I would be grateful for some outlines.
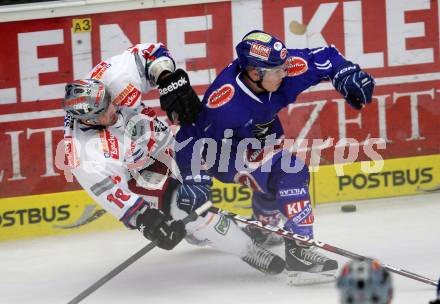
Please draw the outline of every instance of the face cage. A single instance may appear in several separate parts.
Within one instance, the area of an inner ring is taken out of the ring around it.
[[[102,114],[94,118],[86,119],[81,120],[87,124],[92,125],[100,125],[100,123],[99,118],[100,118]],[[105,113],[104,111],[103,113]]]
[[[95,117],[89,118],[82,118],[78,117],[77,119],[81,120],[86,123],[92,125],[100,125],[100,118],[107,113],[111,103],[110,98],[110,96],[106,93],[102,102],[105,100],[107,100],[107,104],[106,108],[102,110],[97,114],[95,114]],[[115,106],[117,111],[119,107],[116,105]],[[72,116],[75,117],[75,115]]]

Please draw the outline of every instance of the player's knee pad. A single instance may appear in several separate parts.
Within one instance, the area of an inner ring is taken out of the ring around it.
[[[187,235],[191,236],[186,240],[195,245],[208,245],[218,250],[236,255],[236,256],[243,257],[247,252],[252,241],[240,228],[233,220],[226,216],[209,212],[203,217],[199,217],[194,221],[186,224]],[[176,219],[181,219],[187,216],[186,212],[178,208],[175,201],[171,206],[171,216]]]
[[[276,198],[273,194],[268,194],[264,193],[254,192],[252,198],[252,207],[254,216],[256,219],[264,224],[268,224],[276,227],[280,221],[281,217],[281,212],[280,212]]]
[[[273,174],[277,174],[272,179],[272,187],[276,188],[276,198],[280,210],[287,219],[285,224],[285,228],[297,234],[313,238],[313,227],[314,219],[311,201],[309,191],[309,186],[310,176],[308,168],[309,167],[292,155],[290,161],[291,167],[293,164],[301,168],[295,173],[286,172],[281,165],[281,158],[274,167]],[[304,165],[298,165],[302,163]]]

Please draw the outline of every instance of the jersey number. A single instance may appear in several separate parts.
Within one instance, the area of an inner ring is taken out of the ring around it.
[[[112,193],[107,196],[107,201],[115,203],[119,208],[123,208],[124,206],[124,202],[130,199],[130,195],[126,194],[125,195],[121,189],[117,189],[114,196]]]

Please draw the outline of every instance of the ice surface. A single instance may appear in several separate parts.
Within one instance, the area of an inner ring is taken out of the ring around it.
[[[87,298],[81,303],[195,303],[258,303],[291,304],[338,303],[338,295],[334,284],[329,284],[301,287],[290,287],[286,285],[284,276],[269,276],[259,273],[237,258],[208,248],[198,248],[182,242],[174,251],[153,250]],[[0,243],[0,303],[66,303],[144,246],[145,241],[137,231],[116,230],[111,232],[51,237],[22,241]],[[357,202],[357,213],[341,213],[339,203],[315,207],[316,223],[316,239],[360,254],[378,258],[383,262],[435,279],[440,276],[440,194],[432,194]],[[435,287],[393,274],[395,296],[393,304],[426,304],[435,297]],[[342,263],[348,260],[343,257],[332,255]],[[275,249],[282,254],[282,247]]]

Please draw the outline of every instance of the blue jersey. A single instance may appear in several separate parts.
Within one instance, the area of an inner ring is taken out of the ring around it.
[[[194,143],[201,138],[213,138],[217,143],[217,160],[219,156],[220,144],[225,134],[225,130],[229,129],[233,130],[232,140],[233,150],[243,138],[256,138],[263,141],[265,137],[274,133],[278,138],[284,133],[277,114],[282,109],[288,105],[295,102],[297,97],[300,93],[324,80],[331,80],[335,73],[335,68],[346,62],[345,58],[340,54],[336,48],[331,46],[313,49],[288,49],[287,74],[277,91],[269,93],[254,94],[242,80],[242,71],[236,59],[221,72],[206,92],[203,99],[203,108],[196,123],[189,125],[183,125],[178,132],[176,138],[178,142],[183,142],[189,138],[193,138],[185,147],[176,152],[177,162],[183,175],[190,175],[190,166]]]

